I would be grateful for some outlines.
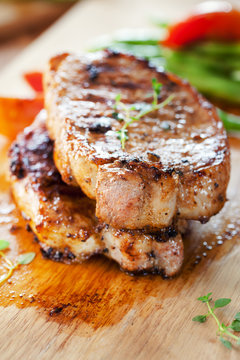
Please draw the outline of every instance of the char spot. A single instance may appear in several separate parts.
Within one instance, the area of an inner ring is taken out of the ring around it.
[[[70,260],[74,260],[76,257],[72,252],[67,249],[65,249],[64,254],[66,253],[66,257]]]
[[[38,237],[34,234],[34,242],[39,243],[39,241]],[[31,232],[31,227],[30,230]]]
[[[153,152],[148,151],[147,153],[148,159],[149,161],[154,162],[159,162],[160,158],[161,157]]]
[[[199,221],[202,223],[200,224],[204,224],[208,222],[209,221],[209,217],[205,216],[203,216],[199,218]]]
[[[10,164],[10,170],[12,175],[16,176],[19,180],[24,178],[25,176],[25,172],[20,161],[13,159]]]
[[[175,173],[180,176],[183,176],[183,171],[182,171],[178,169],[174,171],[176,172]]]
[[[165,233],[169,238],[173,238],[177,236],[178,234],[178,233],[175,228],[174,229],[171,225],[165,232]]]
[[[110,130],[111,130],[111,124],[109,120],[107,119],[100,119],[89,125],[89,127],[88,127],[90,132],[99,133],[103,133],[103,134]]]
[[[218,199],[220,202],[224,202],[224,196],[221,194],[219,194]]]
[[[52,257],[53,249],[51,246],[50,248],[49,248],[46,250],[42,248],[41,249],[41,250],[43,257],[48,258],[46,259],[50,259]]]
[[[149,257],[150,258],[156,258],[154,251],[152,251],[147,254]]]
[[[175,238],[178,234],[177,230],[172,226],[169,226],[168,228],[161,230],[154,234],[154,239],[158,242],[165,242],[169,240],[169,238]]]
[[[94,81],[99,75],[100,72],[98,68],[95,66],[91,64],[88,64],[86,68],[86,71],[87,69],[89,75],[89,79],[90,81]]]

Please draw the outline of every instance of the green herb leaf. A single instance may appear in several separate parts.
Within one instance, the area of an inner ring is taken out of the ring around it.
[[[114,119],[119,120],[119,113],[115,112],[114,113],[113,111],[112,116]]]
[[[224,307],[230,303],[231,301],[231,299],[225,298],[221,298],[217,300],[216,299],[214,306],[215,308],[219,308]]]
[[[121,99],[121,94],[120,93],[116,95],[115,100],[116,103],[119,103]]]
[[[152,85],[153,89],[157,96],[160,94],[160,91],[162,87],[162,84],[158,82],[157,82],[156,78],[153,78],[152,81]]]
[[[223,322],[221,325],[222,329],[226,330],[227,328],[227,327]]]
[[[9,246],[10,245],[8,241],[4,240],[0,240],[0,251],[3,250],[7,249]]]
[[[137,105],[132,105],[129,109],[129,111],[132,111],[137,110]]]
[[[232,347],[232,346],[231,342],[227,340],[222,337],[220,337],[220,341],[221,341],[223,345],[229,349],[233,348]]]
[[[121,100],[121,94],[117,94],[115,98],[115,105],[114,103],[113,109],[117,110],[118,107]]]
[[[212,294],[212,292],[211,292],[206,295],[198,298],[196,299],[204,303],[209,302],[213,299],[211,297],[209,300],[209,298]]]
[[[121,94],[120,93],[116,95],[115,100],[117,102],[119,102],[121,99]]]
[[[199,316],[194,316],[196,317],[192,318],[192,321],[201,322],[199,323],[204,323],[205,322],[207,317],[205,316],[207,315],[197,315]]]
[[[125,147],[125,143],[128,139],[128,132],[127,127],[133,123],[138,121],[144,116],[152,112],[159,110],[168,104],[172,100],[174,96],[173,94],[163,101],[158,104],[158,97],[162,84],[158,83],[156,79],[152,79],[153,94],[152,92],[153,100],[151,104],[147,103],[137,103],[130,106],[121,101],[121,94],[116,95],[115,99],[115,103],[113,106],[114,111],[112,115],[114,118],[120,121],[124,121],[122,128],[116,132],[118,138],[121,142],[121,146],[124,151]],[[165,125],[165,130],[169,130],[169,125]],[[139,114],[131,113],[134,111],[139,111]],[[121,114],[120,111],[124,112],[124,115]]]
[[[209,297],[213,294],[212,293],[208,293],[207,295],[199,297],[198,300],[204,303],[206,303],[208,309],[208,313],[205,315],[201,315],[197,316],[192,319],[193,321],[204,322],[205,322],[208,316],[212,316],[214,319],[217,325],[218,329],[217,334],[220,335],[220,340],[223,344],[225,346],[230,349],[232,348],[232,345],[230,341],[226,340],[223,336],[224,335],[232,339],[239,345],[240,345],[240,337],[236,336],[232,331],[239,331],[240,333],[240,311],[236,314],[235,318],[230,326],[226,326],[224,323],[220,323],[220,321],[215,312],[216,308],[221,308],[227,305],[231,302],[231,299],[226,298],[222,298],[218,299],[214,302],[214,306],[211,306],[211,302],[212,298]]]
[[[125,149],[125,143],[128,139],[128,130],[123,128],[118,131],[117,132],[117,136],[120,141],[121,141],[122,149]]]
[[[26,253],[19,256],[18,260],[18,264],[25,265],[26,265],[32,262],[35,257],[36,254],[33,252],[28,252],[30,253]]]
[[[235,315],[235,319],[240,321],[240,312],[239,312]]]
[[[230,328],[234,330],[235,331],[239,332],[240,330],[240,321],[235,319],[230,326]]]

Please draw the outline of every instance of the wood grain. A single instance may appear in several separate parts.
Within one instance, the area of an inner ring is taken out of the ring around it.
[[[216,329],[214,321],[210,319],[205,325],[191,322],[193,316],[205,311],[204,305],[196,301],[196,298],[212,290],[215,297],[232,297],[232,302],[223,310],[219,309],[218,313],[221,319],[227,322],[240,310],[240,283],[239,272],[240,252],[239,248],[240,240],[240,173],[239,169],[240,155],[240,140],[231,139],[232,159],[232,174],[228,195],[229,199],[221,213],[211,219],[209,223],[204,225],[192,222],[189,232],[185,238],[185,261],[182,272],[176,279],[164,280],[159,276],[131,277],[120,271],[116,264],[104,258],[96,257],[80,265],[66,265],[52,262],[43,258],[32,234],[26,230],[26,223],[19,214],[12,200],[8,182],[6,153],[10,141],[2,136],[0,140],[0,220],[1,238],[11,241],[11,249],[7,254],[12,258],[25,251],[35,251],[37,256],[33,263],[16,271],[10,282],[0,288],[1,313],[0,332],[0,360],[37,359],[88,359],[117,360],[148,359],[185,360],[200,359],[237,360],[240,356],[239,350],[235,349],[230,351],[223,346],[216,337]],[[2,79],[13,73],[20,77],[20,68],[12,64]],[[23,61],[33,50],[31,49],[19,60]],[[49,37],[58,39],[55,29]],[[70,18],[67,18],[66,29],[70,30]],[[108,1],[104,0],[102,3],[112,8]],[[45,45],[39,40],[40,49]],[[4,87],[2,82],[0,87],[2,92]]]

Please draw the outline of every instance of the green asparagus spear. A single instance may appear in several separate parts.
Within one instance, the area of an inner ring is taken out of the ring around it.
[[[225,127],[227,131],[240,131],[240,116],[238,116],[233,114],[227,113],[220,109],[218,109],[218,114],[221,119],[222,120]]]
[[[227,75],[231,77],[231,72],[238,70],[240,70],[240,57],[230,57],[232,56],[221,58],[222,57],[217,57],[205,55],[200,54],[194,51],[194,48],[190,50],[188,49],[180,51],[176,51],[168,49],[163,49],[163,56],[165,56],[167,60],[174,62],[183,64],[186,67],[190,65],[205,67],[213,72],[227,73]]]
[[[193,46],[192,48],[195,52],[212,56],[220,56],[224,57],[226,56],[230,57],[235,56],[239,56],[240,54],[240,42],[233,42],[229,43],[223,42],[225,43],[219,42],[204,42]]]
[[[166,66],[167,70],[177,74],[178,75],[189,80],[199,91],[205,94],[213,97],[217,97],[231,103],[235,103],[240,104],[240,82],[236,80],[233,80],[228,76],[224,74],[214,72],[211,69],[201,65],[196,62],[187,62],[186,57],[177,57],[172,55],[166,57]]]

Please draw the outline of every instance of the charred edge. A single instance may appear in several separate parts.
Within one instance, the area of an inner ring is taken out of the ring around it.
[[[202,224],[206,224],[209,220],[210,218],[206,216],[203,216],[199,218],[200,223]]]
[[[28,224],[26,224],[26,231],[28,232],[32,232],[31,226]]]
[[[45,258],[58,262],[64,262],[64,260],[73,260],[77,257],[67,248],[64,249],[64,252],[58,250],[51,247],[50,247],[46,250],[42,248],[41,247],[41,252],[44,258]]]
[[[10,164],[10,171],[12,175],[17,177],[19,180],[24,178],[25,176],[25,170],[24,172],[23,164],[20,158],[20,149],[18,144],[16,142],[11,148],[9,152],[9,155],[11,159]]]
[[[34,133],[33,131],[29,132],[22,137],[20,137],[19,143],[14,144],[9,152],[10,164],[10,171],[12,175],[16,176],[18,180],[22,179],[28,175],[31,175],[31,181],[34,185],[36,190],[48,188],[53,185],[55,186],[56,190],[61,190],[61,186],[67,188],[64,184],[58,171],[53,161],[53,142],[49,138],[45,130],[41,128],[41,131]],[[41,139],[34,144],[34,139],[37,135]],[[36,162],[40,165],[36,167]]]
[[[10,164],[10,170],[12,175],[16,176],[18,180],[23,179],[25,176],[25,172],[23,168],[23,166],[22,168],[20,162],[12,161]]]
[[[34,234],[34,242],[39,243],[39,241],[38,237]]]
[[[151,168],[153,171],[153,177],[155,181],[158,181],[162,176],[162,172],[158,169],[155,167],[151,167]]]
[[[144,229],[140,230],[122,229],[118,229],[116,232],[117,235],[121,236],[121,234],[126,232],[132,236],[135,236],[137,232],[138,233],[145,234],[150,234],[153,240],[157,241],[158,242],[166,242],[171,238],[175,238],[178,234],[178,232],[175,227],[171,225],[172,226],[166,227],[168,228],[161,229],[157,231],[153,231],[152,229],[147,227]],[[129,243],[131,244],[127,247],[130,249],[132,247],[133,243]]]
[[[174,238],[178,235],[178,231],[172,226],[170,226],[166,228],[152,235],[154,236],[155,241],[160,242],[167,242],[170,238]]]
[[[149,161],[154,162],[159,162],[160,160],[160,156],[156,154],[153,152],[148,151],[147,154]]]
[[[176,174],[180,176],[183,176],[184,174],[182,170],[173,168],[170,168],[166,170],[167,174],[171,175],[170,176],[175,173]],[[185,161],[188,162],[188,161],[189,160]]]
[[[117,162],[116,160],[116,164],[119,164],[120,167],[124,167],[129,170],[144,169],[148,170],[150,175],[156,182],[164,176],[171,174],[176,170],[172,169],[170,173],[169,170],[166,170],[162,169],[162,165],[160,161],[158,161],[157,168],[156,166],[152,166],[141,161],[140,159],[136,158],[132,158],[128,159],[122,159]]]
[[[144,276],[155,275],[159,275],[164,279],[171,279],[172,277],[166,275],[165,271],[164,269],[160,269],[156,267],[154,267],[148,270],[142,269],[131,271],[129,271],[121,267],[120,270],[124,272],[126,274],[133,277],[134,276]]]
[[[30,131],[19,138],[19,143],[15,143],[10,150],[9,154],[10,160],[10,171],[12,175],[16,176],[19,180],[25,177],[30,174],[31,176],[32,182],[39,186],[43,189],[53,184],[57,183],[61,184],[61,177],[55,166],[53,159],[53,142],[49,138],[45,130],[41,128],[41,131],[35,133],[32,131]],[[34,141],[38,135],[38,141]],[[36,163],[40,164],[37,168]]]

